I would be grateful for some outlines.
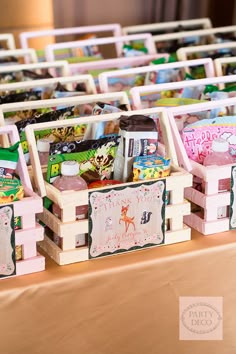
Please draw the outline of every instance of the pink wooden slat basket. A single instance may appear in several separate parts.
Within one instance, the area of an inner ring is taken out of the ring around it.
[[[230,192],[219,192],[218,184],[220,179],[229,178],[231,177],[231,169],[232,165],[218,166],[204,166],[196,162],[189,159],[186,152],[175,121],[175,116],[185,114],[208,111],[215,108],[222,107],[234,107],[236,104],[236,97],[228,99],[178,107],[168,109],[166,112],[170,121],[171,128],[179,164],[184,168],[192,173],[194,178],[201,179],[205,186],[205,192],[200,192],[192,187],[185,189],[185,197],[190,201],[202,209],[203,213],[193,212],[184,219],[187,224],[205,235],[221,232],[229,230],[229,216],[218,220],[217,215],[218,208],[223,207],[228,207],[230,203]]]
[[[45,258],[38,253],[36,247],[36,243],[43,240],[44,234],[44,229],[36,221],[36,214],[42,212],[43,207],[41,198],[33,192],[27,168],[21,147],[19,147],[19,161],[17,166],[17,170],[23,186],[25,195],[23,199],[8,204],[13,205],[14,211],[14,216],[21,218],[21,229],[15,230],[15,242],[16,246],[21,246],[22,250],[22,259],[16,262],[16,276],[37,272],[45,270]],[[8,134],[10,143],[13,144],[19,141],[19,137],[18,132],[15,126],[7,126],[3,127],[0,127],[0,135]]]

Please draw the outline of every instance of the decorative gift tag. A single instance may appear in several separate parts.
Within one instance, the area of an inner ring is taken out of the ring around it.
[[[231,229],[236,229],[236,166],[232,166],[231,173],[231,184],[230,203],[230,216],[229,220],[230,224],[229,227]]]
[[[2,277],[11,276],[16,274],[15,248],[15,242],[14,219],[14,214],[12,205],[5,205],[0,207],[0,278]]]
[[[93,258],[115,254],[153,246],[165,243],[164,227],[165,217],[165,179],[161,180],[145,182],[121,187],[113,187],[99,191],[93,191],[89,192],[89,258]]]

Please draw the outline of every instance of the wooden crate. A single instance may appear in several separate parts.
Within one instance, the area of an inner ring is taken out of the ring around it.
[[[63,249],[58,247],[50,238],[46,236],[44,241],[40,243],[41,247],[60,265],[83,261],[88,259],[88,246],[75,248],[75,237],[78,233],[88,233],[88,220],[76,221],[76,216],[75,214],[76,206],[88,204],[88,190],[73,192],[69,191],[61,192],[57,190],[54,186],[45,181],[42,172],[37,151],[34,131],[52,127],[52,123],[45,123],[27,126],[26,131],[27,138],[29,145],[31,159],[37,187],[39,193],[42,197],[46,196],[54,202],[57,203],[62,210],[62,220],[59,219],[49,211],[45,209],[39,218],[55,233],[63,238]],[[166,190],[170,192],[170,204],[166,206],[166,220],[168,220],[170,226],[165,235],[166,240],[165,244],[168,244],[190,240],[192,230],[183,223],[183,217],[190,213],[190,205],[184,198],[184,189],[192,185],[192,175],[173,164],[171,171],[171,176],[166,177]],[[170,134],[170,128],[168,124],[168,120],[164,119],[163,110],[159,108],[154,108],[145,110],[124,112],[124,114],[129,116],[135,114],[153,115],[157,114],[159,117],[164,141],[166,142],[165,150],[168,156],[172,157],[172,162],[176,163],[176,157]],[[79,120],[75,119],[73,124],[84,123],[97,123],[103,121],[117,120],[120,116],[119,112],[102,116],[81,118]],[[54,122],[54,127],[71,125],[71,121],[62,121]],[[120,184],[122,186],[128,186],[136,182]],[[163,146],[160,146],[163,153]],[[105,189],[101,187],[99,190]]]
[[[218,184],[220,179],[229,178],[231,177],[231,169],[232,165],[216,166],[204,166],[188,158],[187,154],[180,136],[175,120],[175,116],[190,113],[209,111],[209,110],[220,107],[232,107],[236,106],[236,98],[231,98],[229,99],[221,100],[198,104],[172,108],[167,111],[171,127],[179,164],[184,168],[192,173],[193,179],[198,178],[200,183],[203,182],[205,186],[205,189],[204,193],[192,187],[186,188],[185,191],[185,197],[192,203],[203,209],[201,212],[191,212],[191,214],[184,217],[185,223],[205,235],[222,232],[229,230],[229,216],[221,219],[217,219],[217,209],[220,207],[229,207],[230,201],[230,191],[226,192],[219,192]]]
[[[25,195],[23,199],[9,204],[13,205],[14,213],[14,217],[21,217],[21,228],[15,231],[15,244],[22,247],[22,260],[16,261],[16,276],[37,272],[45,270],[45,258],[38,253],[36,247],[38,241],[42,241],[44,236],[44,228],[36,222],[36,214],[42,212],[43,207],[42,202],[42,198],[33,192],[28,172],[21,147],[19,147],[19,160],[17,168],[18,173],[24,188]],[[19,136],[15,126],[6,126],[4,127],[0,127],[0,134],[7,134],[12,145],[18,141],[19,141]]]

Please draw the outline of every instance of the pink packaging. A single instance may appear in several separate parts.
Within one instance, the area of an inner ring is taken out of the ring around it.
[[[190,124],[182,130],[182,138],[185,149],[189,158],[197,162],[202,163],[204,159],[208,154],[212,152],[212,141],[217,138],[222,138],[228,141],[230,154],[236,159],[236,116],[227,116],[223,117],[219,117],[212,119],[204,119],[200,121]]]

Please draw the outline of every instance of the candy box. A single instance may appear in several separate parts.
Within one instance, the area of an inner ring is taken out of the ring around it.
[[[0,177],[0,204],[8,203],[22,199],[24,195],[23,187],[21,184],[20,180],[17,179],[3,178]]]
[[[133,168],[133,181],[143,180],[147,180],[153,178],[159,178],[168,176],[170,173],[170,159],[166,159],[161,156],[139,156],[134,159]]]
[[[132,175],[132,166],[134,161],[134,157],[141,156],[148,156],[155,155],[157,151],[158,139],[158,134],[156,126],[154,120],[148,117],[141,115],[134,114],[134,115],[127,117],[125,115],[121,116],[120,121],[120,126],[119,135],[121,138],[120,144],[118,148],[117,155],[115,160],[114,177],[116,180],[127,181]]]

